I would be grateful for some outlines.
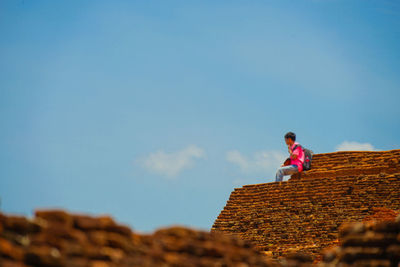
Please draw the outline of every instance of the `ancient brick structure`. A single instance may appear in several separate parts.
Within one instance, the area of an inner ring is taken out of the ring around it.
[[[197,231],[179,227],[158,230],[153,235],[141,235],[133,233],[130,228],[117,224],[109,217],[93,217],[69,214],[63,211],[39,211],[34,218],[30,219],[23,217],[0,215],[0,267],[40,267],[101,267],[148,266],[156,267],[171,266],[234,266],[238,267],[251,266],[277,266],[277,264],[269,261],[260,253],[252,248],[249,242],[223,235]]]
[[[329,247],[337,243],[339,226],[346,222],[360,222],[368,218],[375,219],[380,217],[375,215],[379,209],[390,210],[395,215],[400,209],[400,150],[377,152],[339,152],[314,155],[312,170],[290,178],[287,182],[246,185],[233,191],[226,205],[216,220],[212,228],[212,232],[222,232],[238,236],[243,239],[251,241],[260,250],[277,257],[298,251],[308,253],[317,256],[323,248]],[[390,218],[390,211],[385,213]]]
[[[400,260],[400,156],[400,150],[379,152],[340,152],[315,155],[312,170],[291,178],[288,182],[248,185],[234,190],[225,207],[214,223],[211,233],[176,227],[159,230],[150,235],[142,235],[132,232],[130,228],[116,223],[112,218],[70,214],[63,211],[37,211],[34,218],[29,218],[0,214],[0,267],[32,267],[36,266],[53,267],[175,266],[312,266],[312,260],[324,260],[317,266],[397,266]],[[275,261],[267,259],[264,253],[281,259]],[[321,258],[316,257],[326,248],[330,248]]]

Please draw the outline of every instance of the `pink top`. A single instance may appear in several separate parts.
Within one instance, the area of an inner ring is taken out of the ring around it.
[[[292,159],[292,156],[291,159],[291,165],[295,165],[299,167],[298,168],[299,172],[303,171],[303,167],[302,165],[304,161],[305,156],[303,150],[297,142],[295,142],[291,148],[291,149],[293,152],[291,153],[298,156],[297,159]],[[295,150],[294,152],[293,149],[296,145],[298,146]]]

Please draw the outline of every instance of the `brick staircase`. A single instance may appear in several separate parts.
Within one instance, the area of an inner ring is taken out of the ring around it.
[[[361,152],[357,151],[320,154],[314,156],[312,170],[292,177],[286,182],[246,185],[233,191],[226,205],[216,220],[211,231],[228,233],[250,241],[260,250],[275,257],[285,256],[289,253],[299,251],[311,254],[315,256],[319,255],[324,248],[334,246],[338,241],[338,227],[345,222],[357,222],[373,216],[377,208],[385,208],[396,212],[400,211],[400,150],[374,152]]]

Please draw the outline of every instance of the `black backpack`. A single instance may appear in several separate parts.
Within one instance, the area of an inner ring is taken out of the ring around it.
[[[311,169],[311,165],[313,154],[314,154],[313,151],[310,150],[305,148],[300,145],[296,145],[293,149],[292,151],[293,151],[298,147],[299,147],[303,150],[304,154],[303,170],[309,170]]]

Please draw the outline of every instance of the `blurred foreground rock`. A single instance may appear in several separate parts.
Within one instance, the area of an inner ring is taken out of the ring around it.
[[[158,230],[153,235],[141,235],[133,233],[130,228],[117,224],[111,217],[93,217],[82,215],[70,214],[60,210],[53,211],[37,211],[33,220],[24,217],[0,215],[0,267],[18,267],[33,266],[56,267],[66,266],[71,267],[153,266],[235,266],[239,267],[256,266],[279,266],[270,261],[263,255],[252,248],[249,242],[220,234],[203,232],[181,227],[175,227]]]
[[[340,237],[340,242],[341,246],[333,248],[325,252],[323,257],[325,261],[319,265],[322,266],[331,267],[336,266],[380,266],[395,267],[400,266],[400,216],[398,216],[395,222],[393,221],[357,223],[346,224],[341,227],[339,231]]]

